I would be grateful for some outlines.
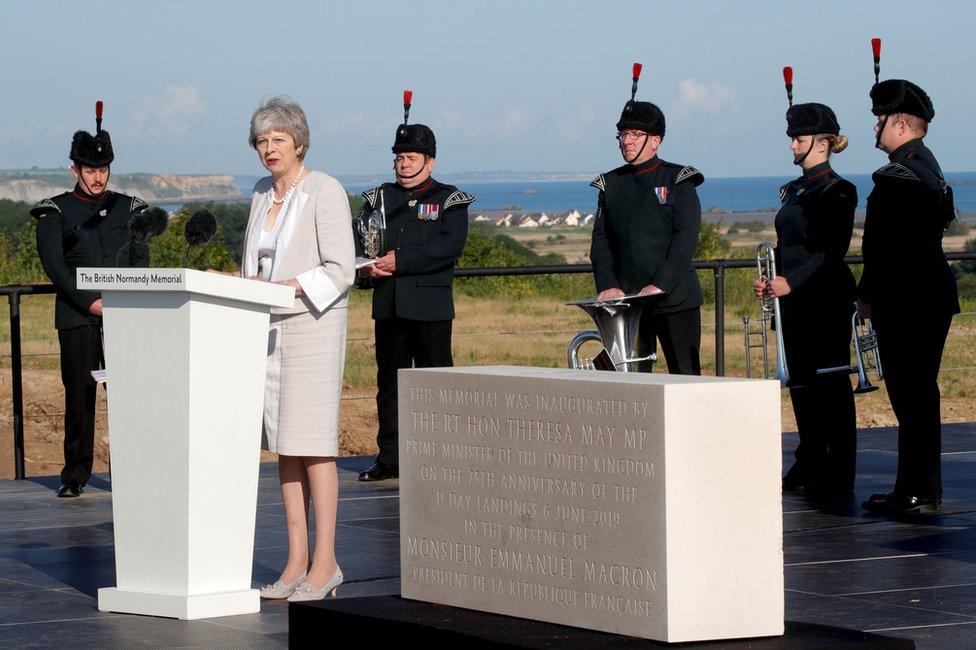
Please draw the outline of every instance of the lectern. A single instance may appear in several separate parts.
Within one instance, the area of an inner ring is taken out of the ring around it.
[[[78,268],[77,287],[102,293],[117,586],[98,589],[98,610],[193,619],[259,612],[259,597],[251,582],[260,444],[270,308],[292,306],[295,291],[290,287],[185,269]]]

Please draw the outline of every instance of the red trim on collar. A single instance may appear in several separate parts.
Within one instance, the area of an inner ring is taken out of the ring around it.
[[[429,178],[425,183],[418,187],[413,189],[409,190],[409,194],[415,194],[426,190],[430,188],[433,184],[433,179]]]
[[[77,190],[73,190],[72,193],[76,198],[87,203],[95,203],[99,201],[105,197],[106,193],[107,192],[103,192],[96,196],[83,193],[79,193]]]
[[[661,166],[662,162],[660,159],[657,163],[650,167],[642,170],[637,171],[636,174],[639,175],[649,173],[655,170]]]
[[[828,167],[828,168],[821,171],[805,179],[805,181],[811,181],[816,179],[829,173],[832,169]]]

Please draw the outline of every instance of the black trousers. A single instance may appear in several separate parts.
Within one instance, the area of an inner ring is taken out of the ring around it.
[[[62,484],[86,485],[92,471],[94,454],[94,421],[97,384],[91,376],[90,371],[104,367],[104,358],[100,326],[83,326],[58,331],[60,347],[61,375],[65,393],[64,439],[64,466],[61,473]]]
[[[890,316],[872,319],[877,333],[885,386],[898,423],[898,467],[894,491],[899,494],[932,498],[942,498],[941,465],[941,398],[938,383],[938,373],[953,314],[911,313],[906,309]]]
[[[639,328],[638,354],[642,357],[647,356],[657,351],[657,343],[659,339],[669,374],[701,375],[700,355],[701,329],[700,308],[696,308],[665,314],[658,314],[653,310],[646,310],[642,313]],[[638,363],[639,372],[652,372],[653,363],[648,361]]]
[[[804,478],[804,485],[811,490],[826,493],[846,494],[852,491],[854,487],[856,465],[856,418],[854,397],[849,374],[820,376],[805,386],[790,388],[790,395],[796,419],[800,442],[795,452],[796,461],[789,474],[797,473]]]
[[[402,368],[453,367],[451,347],[452,321],[417,321],[394,317],[375,321],[375,348],[377,368],[377,401],[378,424],[377,444],[379,448],[378,461],[398,467],[398,444],[397,371]]]

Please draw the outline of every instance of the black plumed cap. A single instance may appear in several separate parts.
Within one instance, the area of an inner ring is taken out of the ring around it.
[[[109,133],[100,129],[95,136],[85,131],[78,131],[73,135],[69,157],[76,165],[83,165],[89,167],[102,167],[110,165],[114,158],[114,154]]]
[[[870,95],[872,102],[872,114],[879,116],[900,113],[916,116],[927,122],[931,122],[935,114],[934,107],[930,98],[919,86],[907,80],[891,79],[875,84],[870,91]]]
[[[665,134],[665,116],[658,106],[649,102],[631,100],[627,102],[616,125],[618,131],[630,129],[643,131],[653,135],[657,135],[663,138]]]
[[[787,127],[786,135],[792,138],[798,136],[828,134],[839,135],[840,129],[835,113],[830,107],[819,103],[804,103],[791,106],[786,113]]]
[[[436,158],[436,141],[433,131],[424,124],[401,124],[397,130],[392,151],[395,154],[406,152],[415,152]]]

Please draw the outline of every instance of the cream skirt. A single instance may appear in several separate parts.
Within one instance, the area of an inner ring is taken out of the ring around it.
[[[262,448],[281,455],[333,457],[338,455],[338,426],[339,400],[342,384],[346,340],[347,308],[330,308],[317,317],[310,313],[287,315],[271,315],[268,350]]]

